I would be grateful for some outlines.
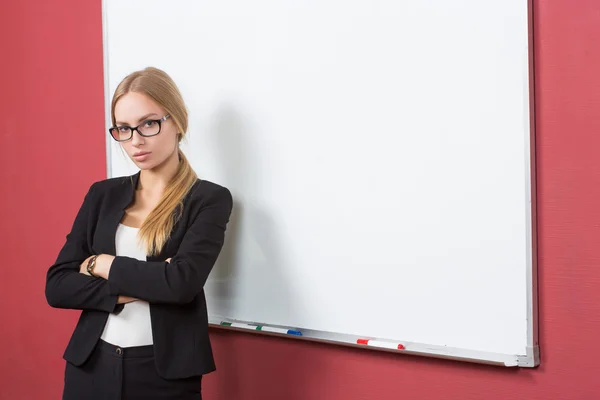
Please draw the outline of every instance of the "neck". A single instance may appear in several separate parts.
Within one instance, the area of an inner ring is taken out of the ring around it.
[[[176,152],[159,166],[149,170],[142,170],[140,173],[138,189],[158,194],[163,192],[176,173],[179,167],[179,159],[178,152]]]

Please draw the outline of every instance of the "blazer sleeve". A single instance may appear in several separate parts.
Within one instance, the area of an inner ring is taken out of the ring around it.
[[[46,280],[45,295],[49,305],[56,308],[75,309],[89,309],[113,312],[117,310],[118,296],[110,294],[109,286],[106,280],[92,277],[79,272],[80,264],[91,255],[91,247],[87,240],[88,228],[93,200],[94,185],[92,184],[77,215],[70,231],[56,261],[48,270]]]
[[[164,261],[139,261],[133,258],[119,256],[115,257],[112,263],[108,278],[111,295],[126,295],[153,303],[161,303],[182,304],[191,302],[202,290],[211,270],[214,265],[222,248],[227,224],[229,220],[233,205],[231,193],[228,189],[220,186],[207,197],[184,236],[178,250],[169,263]]]

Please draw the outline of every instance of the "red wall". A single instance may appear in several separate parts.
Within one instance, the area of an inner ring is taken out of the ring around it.
[[[0,319],[0,400],[59,399],[64,368],[61,356],[77,317],[78,312],[54,310],[45,305],[44,287],[46,270],[55,260],[91,181],[106,177],[103,83],[101,12],[100,1],[54,0],[0,0],[0,255]]]
[[[319,399],[369,400],[406,399],[424,400],[437,399],[469,400],[490,399],[591,400],[600,398],[600,346],[595,342],[600,336],[600,126],[600,4],[599,0],[535,0],[536,103],[539,231],[540,336],[543,364],[536,370],[507,369],[383,353],[215,330],[212,335],[219,370],[205,379],[205,398],[218,400]],[[60,358],[78,313],[49,309],[43,295],[45,271],[54,260],[90,182],[105,177],[101,16],[100,1],[57,0],[51,1],[3,0],[0,15],[0,243],[2,256],[0,282],[0,314],[4,322],[0,332],[0,399],[57,399],[61,390],[64,364]]]

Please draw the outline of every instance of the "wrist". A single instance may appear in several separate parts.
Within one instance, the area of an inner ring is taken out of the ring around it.
[[[86,268],[87,271],[90,276],[97,278],[99,277],[94,271],[96,267],[98,255],[93,255],[88,261]]]
[[[115,257],[110,255],[102,254],[98,256],[96,262],[96,266],[94,271],[96,275],[104,279],[108,280],[108,278],[112,262]]]

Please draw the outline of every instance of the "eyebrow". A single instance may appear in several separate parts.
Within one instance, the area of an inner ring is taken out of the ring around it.
[[[138,119],[138,123],[143,121],[149,117],[152,116],[158,116],[158,114],[154,113],[150,113],[143,116]],[[116,124],[119,125],[128,125],[126,122],[116,121]]]

